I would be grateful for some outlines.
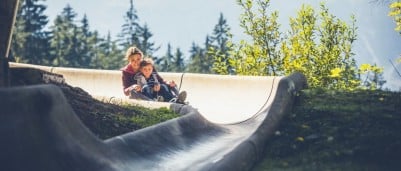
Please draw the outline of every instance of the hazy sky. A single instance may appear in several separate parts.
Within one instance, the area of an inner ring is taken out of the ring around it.
[[[195,1],[183,0],[134,0],[134,5],[141,24],[147,24],[150,30],[153,34],[153,41],[158,45],[162,47],[155,55],[164,54],[168,42],[175,48],[179,47],[187,55],[192,42],[201,45],[204,43],[206,36],[211,34],[215,25],[217,24],[220,13],[223,13],[230,27],[235,40],[247,39],[239,25],[239,17],[242,12],[240,6],[236,4],[236,0],[199,0]],[[350,15],[354,14],[356,16],[358,29],[358,39],[354,45],[355,57],[359,64],[364,63],[377,64],[385,68],[385,79],[388,81],[387,86],[397,90],[401,85],[401,79],[395,72],[389,61],[390,60],[394,61],[401,53],[401,36],[394,31],[395,23],[387,15],[389,8],[385,5],[368,3],[371,1],[361,0],[326,0],[326,5],[329,9],[331,13],[345,21],[350,23]],[[46,13],[50,18],[50,23],[53,23],[54,17],[60,13],[67,3],[73,8],[78,15],[77,19],[82,19],[83,15],[87,15],[91,29],[98,30],[103,36],[110,32],[113,37],[121,31],[121,26],[124,22],[123,17],[125,13],[129,8],[129,0],[47,0],[44,4],[48,5]],[[279,11],[279,21],[282,26],[283,31],[288,30],[288,20],[290,16],[294,16],[304,2],[318,8],[319,0],[308,0],[286,1],[272,0],[270,9]],[[396,67],[401,70],[400,64]]]

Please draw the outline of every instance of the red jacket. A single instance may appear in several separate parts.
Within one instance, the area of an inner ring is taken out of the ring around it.
[[[139,73],[138,72],[134,72],[130,64],[128,64],[120,70],[122,70],[122,80],[123,90],[125,95],[128,96],[130,95],[130,89],[127,89],[131,86],[135,84],[136,84],[136,80],[134,78],[135,74]]]

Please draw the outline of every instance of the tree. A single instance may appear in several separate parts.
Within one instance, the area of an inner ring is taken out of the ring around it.
[[[191,48],[190,51],[190,58],[187,70],[188,72],[199,73],[209,73],[207,74],[213,73],[214,58],[215,58],[217,54],[219,52],[215,51],[212,51],[211,44],[211,38],[207,35],[205,40],[204,47],[205,48],[200,47],[200,46],[193,43]],[[207,52],[209,48],[210,52]]]
[[[391,10],[388,15],[394,18],[395,24],[396,22],[396,26],[395,30],[399,32],[401,35],[401,2],[394,2],[390,4],[390,10]]]
[[[78,39],[78,35],[80,34],[78,26],[75,23],[75,19],[77,15],[68,3],[60,15],[57,16],[55,20],[53,25],[50,27],[52,35],[51,46],[52,50],[52,54],[56,60],[54,62],[55,66],[76,67],[80,67],[79,60],[80,55],[79,50],[80,43]]]
[[[207,40],[207,46],[206,48],[208,52],[205,57],[209,59],[204,61],[213,64],[213,70],[219,73],[226,74],[232,74],[232,69],[229,64],[229,57],[233,47],[231,41],[232,35],[230,32],[230,28],[227,23],[227,22],[222,13],[221,12],[218,22],[214,28],[212,36],[210,38],[210,44]],[[214,58],[214,59],[210,57],[209,56],[215,57]]]
[[[95,49],[95,53],[92,64],[94,65],[94,68],[103,69],[118,69],[122,67],[124,65],[125,61],[123,51],[118,48],[118,46],[117,42],[112,40],[109,32],[105,39],[101,38],[97,38],[99,37],[96,31],[94,35],[95,38],[96,36],[97,42]]]
[[[175,72],[183,72],[185,69],[185,61],[184,63],[185,56],[184,58],[183,54],[179,48],[177,48],[173,58],[172,61],[173,66],[172,66],[170,71]]]
[[[77,55],[79,55],[78,59],[78,63],[79,67],[83,67],[87,68],[90,67],[92,60],[92,56],[94,56],[94,51],[96,43],[97,38],[95,36],[90,30],[89,26],[89,22],[87,18],[86,13],[81,21],[81,27],[79,27],[78,32],[76,36],[78,41],[77,42],[77,47],[74,48],[77,49]]]
[[[206,73],[210,70],[208,70],[208,66],[205,67],[204,64],[208,62],[206,62],[204,61],[205,55],[205,49],[202,48],[198,45],[194,43],[193,42],[190,51],[190,62],[188,65],[187,71],[191,73]]]
[[[279,31],[279,25],[277,21],[278,16],[278,12],[274,11],[268,16],[267,9],[269,6],[269,0],[257,0],[258,7],[257,11],[260,13],[255,13],[253,10],[253,4],[252,0],[237,0],[238,4],[244,9],[244,12],[241,16],[241,27],[245,29],[245,33],[251,37],[253,43],[249,43],[246,41],[240,41],[240,45],[236,46],[237,50],[230,55],[230,65],[233,69],[234,73],[242,75],[273,75],[273,76],[282,74],[282,61],[279,49],[279,44],[281,40],[281,34]]]
[[[311,6],[303,5],[298,13],[297,17],[290,19],[291,30],[289,33],[289,38],[282,46],[285,73],[288,74],[297,71],[304,73],[308,79],[308,84],[312,87],[325,87],[343,89],[353,89],[359,86],[360,82],[358,78],[358,69],[353,58],[353,54],[351,50],[352,44],[356,39],[356,30],[354,17],[352,17],[352,22],[351,26],[331,15],[325,5],[321,3],[321,10],[318,16]]]
[[[350,25],[332,15],[322,2],[318,14],[311,6],[303,5],[295,17],[290,18],[290,29],[286,35],[279,31],[279,25],[277,22],[278,12],[274,11],[268,14],[269,0],[256,0],[258,7],[255,11],[253,0],[238,0],[237,2],[243,7],[244,12],[241,16],[241,26],[252,39],[250,43],[244,40],[240,41],[239,45],[235,45],[229,59],[229,66],[232,67],[236,74],[245,75],[287,75],[294,72],[300,72],[307,76],[309,87],[323,87],[335,89],[356,89],[368,85],[361,82],[360,77],[361,69],[357,67],[353,58],[352,45],[356,38],[355,18],[351,16],[352,23]],[[371,66],[371,70],[376,76],[369,81],[369,86],[374,88],[379,87],[385,82],[380,75],[383,71]],[[216,61],[218,63],[224,65],[224,62]],[[371,82],[377,85],[372,87]]]
[[[49,53],[49,33],[42,30],[48,22],[47,16],[43,14],[46,8],[47,7],[39,2],[43,0],[24,0],[20,3],[18,12],[16,17],[16,21],[13,34],[12,47],[11,47],[13,54],[17,61],[35,64],[40,64],[44,65],[48,64],[51,59]]]
[[[153,35],[150,31],[147,25],[145,23],[145,26],[140,30],[139,41],[140,39],[140,44],[138,45],[140,49],[141,49],[145,56],[153,56],[153,53],[159,49],[159,47],[155,47],[155,43],[154,42],[150,42],[150,40]]]
[[[118,37],[120,38],[120,44],[124,50],[131,46],[135,46],[139,48],[142,46],[141,43],[140,38],[139,38],[141,34],[143,29],[138,22],[139,22],[139,19],[136,13],[137,13],[134,7],[133,0],[130,0],[130,7],[129,9],[124,16],[125,22],[122,26],[122,30]]]
[[[375,65],[366,64],[362,64],[359,70],[359,73],[365,77],[361,77],[362,81],[362,84],[364,87],[365,88],[373,90],[378,89],[382,89],[382,87],[386,81],[384,80],[383,75],[383,68],[377,67],[375,63]]]
[[[393,2],[390,4],[390,8],[391,10],[388,15],[394,18],[394,20],[396,24],[396,26],[395,30],[399,32],[400,36],[401,34],[401,2],[400,2],[396,1],[398,2]],[[401,63],[401,56],[398,60],[398,63]]]
[[[170,42],[167,46],[167,50],[165,55],[158,59],[156,59],[156,67],[158,71],[167,72],[167,71],[171,71],[173,58],[174,58],[172,51],[172,46],[171,48]]]

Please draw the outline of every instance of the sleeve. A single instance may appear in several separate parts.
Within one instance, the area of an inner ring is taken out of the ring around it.
[[[122,71],[122,78],[123,90],[125,95],[128,96],[130,95],[131,88],[129,87],[131,86],[136,83],[132,81],[133,80],[129,78],[132,76],[130,73]]]
[[[136,83],[142,87],[147,84],[147,82],[145,78],[142,74],[138,73],[139,74],[136,74],[134,78],[136,81]]]
[[[130,85],[129,74],[123,71],[122,72],[122,80],[123,88],[125,89],[129,87],[130,86],[132,85]]]

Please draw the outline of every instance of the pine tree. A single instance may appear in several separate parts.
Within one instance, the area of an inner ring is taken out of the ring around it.
[[[97,39],[90,30],[89,26],[89,22],[87,18],[86,13],[81,21],[81,27],[79,27],[78,34],[75,36],[78,38],[77,47],[76,46],[77,52],[78,50],[77,55],[79,55],[78,59],[78,63],[79,67],[83,67],[86,68],[90,67],[92,60],[93,55],[94,57],[94,50],[97,42],[96,41]]]
[[[184,58],[183,54],[179,48],[177,48],[172,61],[173,66],[171,67],[170,71],[177,72],[183,72],[185,69],[185,61],[184,63],[185,56]]]
[[[79,66],[78,61],[78,54],[76,47],[78,47],[78,41],[76,38],[76,34],[78,34],[78,28],[74,21],[77,14],[76,14],[68,3],[60,15],[57,16],[55,20],[53,25],[50,27],[52,35],[51,45],[52,49],[52,54],[56,60],[54,62],[55,66],[75,67]]]
[[[172,48],[170,44],[170,42],[167,46],[167,50],[165,55],[160,58],[157,59],[156,62],[157,65],[156,66],[157,70],[160,71],[164,72],[171,71],[172,69],[172,63],[174,56],[172,52]]]
[[[193,42],[190,51],[190,62],[188,65],[187,71],[191,73],[207,73],[207,71],[205,71],[203,65],[205,62],[203,61],[205,54],[206,54],[205,49],[202,48],[198,45],[194,43]]]
[[[140,50],[141,49],[145,56],[153,56],[153,53],[159,49],[159,47],[155,47],[155,43],[154,42],[150,42],[150,40],[153,35],[150,31],[147,25],[145,23],[145,25],[141,30],[139,37],[139,38],[141,42],[139,45]]]
[[[139,38],[141,34],[143,29],[138,22],[139,22],[139,19],[136,13],[138,13],[137,12],[134,7],[133,0],[130,0],[130,7],[124,16],[125,22],[122,26],[122,30],[118,37],[119,37],[120,45],[121,45],[123,49],[127,49],[128,47],[135,46],[139,48],[142,46],[141,43],[140,38]]]
[[[49,33],[42,30],[48,22],[47,16],[43,14],[46,8],[46,6],[40,3],[41,0],[22,0],[19,7],[14,28],[12,46],[12,52],[17,61],[35,64],[40,64],[44,65],[48,64],[51,59],[49,53]]]
[[[192,45],[190,52],[190,61],[188,65],[188,72],[199,73],[209,73],[207,74],[213,73],[212,68],[214,60],[213,57],[216,54],[209,54],[206,49],[211,49],[211,40],[209,36],[207,34],[204,46],[206,48],[202,48],[194,43]]]
[[[213,70],[220,73],[229,74],[233,74],[232,69],[229,63],[230,52],[233,50],[231,42],[232,35],[230,32],[230,28],[227,23],[227,22],[222,13],[221,13],[217,24],[214,28],[212,36],[210,38],[210,47],[206,47],[207,51],[208,51],[207,55],[211,55],[215,58],[207,59],[211,61],[205,61],[212,64],[213,66]]]
[[[96,47],[95,56],[93,59],[94,61],[91,63],[95,64],[96,68],[101,69],[109,69],[113,70],[121,68],[124,65],[125,61],[123,51],[118,48],[118,46],[117,42],[112,40],[109,32],[107,36],[105,39],[101,39],[97,40],[98,44]],[[95,33],[96,37],[98,37],[97,32]]]

